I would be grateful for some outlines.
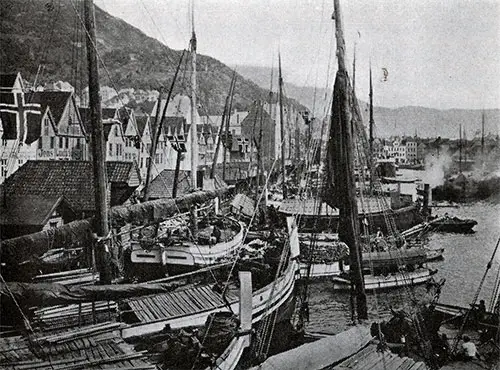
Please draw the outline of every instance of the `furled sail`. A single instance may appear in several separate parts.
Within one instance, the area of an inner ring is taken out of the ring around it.
[[[55,283],[26,283],[12,282],[10,283],[0,283],[0,299],[3,305],[10,302],[14,299],[22,307],[39,307],[79,303],[97,301],[110,301],[145,295],[164,293],[169,292],[175,289],[177,285],[171,283],[167,284],[126,284],[104,285],[71,286]]]

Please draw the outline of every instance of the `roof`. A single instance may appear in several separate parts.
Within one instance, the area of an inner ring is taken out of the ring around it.
[[[168,135],[169,133],[173,135],[180,135],[178,134],[185,135],[189,130],[189,124],[188,126],[184,117],[168,116],[164,118],[163,125],[163,130],[165,135]]]
[[[0,208],[0,225],[35,225],[40,226],[45,225],[52,214],[61,203],[67,203],[62,196],[58,197],[48,197],[36,195],[24,195],[26,196],[19,197],[15,196],[7,198],[7,204],[3,204]]]
[[[103,120],[107,120],[114,119],[119,117],[118,110],[117,108],[102,108],[101,110],[102,114],[102,118]]]
[[[90,121],[90,109],[86,107],[79,107],[78,110],[86,133],[90,133],[92,129]],[[102,108],[101,113],[102,111],[102,120],[110,120],[114,119],[120,115],[117,112],[117,108]],[[104,125],[108,124],[110,125],[113,123],[122,123],[117,118],[117,122],[104,122]],[[108,130],[105,137],[107,138]]]
[[[18,73],[0,73],[0,89],[12,89],[19,75],[19,71]]]
[[[43,112],[45,112],[46,108],[49,107],[56,126],[58,125],[61,119],[68,102],[71,98],[73,92],[63,91],[38,91],[33,93],[32,103],[40,103]]]
[[[35,195],[50,198],[55,198],[64,196],[73,210],[78,211],[92,211],[95,209],[94,202],[94,180],[92,167],[92,163],[88,161],[28,161],[9,177],[5,181],[2,187],[6,197],[21,197]],[[131,162],[107,162],[106,166],[108,174],[108,182],[113,183],[122,183],[126,182],[126,173],[132,176],[135,165]]]
[[[109,161],[106,162],[107,170],[107,177],[109,182],[116,183],[128,183],[130,179],[131,173],[135,169],[139,174],[137,166],[134,166],[132,162]]]
[[[175,170],[165,169],[157,176],[153,180],[150,185],[150,197],[158,199],[161,198],[172,198],[172,193],[174,181],[174,176]],[[177,196],[188,194],[193,190],[191,183],[190,171],[180,170],[177,184]],[[228,187],[227,185],[220,177],[216,175],[214,180],[214,188],[208,190],[215,190]],[[209,180],[209,173],[205,171],[204,178],[205,180]],[[205,181],[205,185],[209,184],[209,181]]]
[[[136,116],[136,120],[138,132],[138,134],[142,137],[144,133],[145,128],[149,121],[149,116],[145,115],[143,116]]]
[[[151,181],[150,186],[149,196],[152,198],[172,198],[172,193],[174,181],[174,174],[175,170],[165,169],[157,176]],[[192,190],[191,183],[190,175],[190,171],[186,171],[180,170],[177,184],[177,196],[183,195],[188,193]]]

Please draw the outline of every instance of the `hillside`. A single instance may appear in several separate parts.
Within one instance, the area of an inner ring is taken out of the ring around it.
[[[0,72],[13,72],[20,71],[23,77],[30,82],[34,81],[40,66],[40,73],[37,80],[37,85],[60,80],[69,82],[80,92],[86,85],[86,58],[85,41],[80,19],[76,14],[72,1],[20,0],[2,0],[0,11],[1,22],[0,29]],[[169,87],[182,52],[171,49],[154,39],[147,36],[138,29],[96,7],[96,26],[98,51],[107,68],[109,75],[101,68],[100,78],[102,85],[114,86],[118,89],[129,88],[149,90]],[[222,111],[233,71],[221,62],[208,56],[199,55],[197,60],[199,101],[203,108],[202,114],[216,114]],[[238,76],[235,92],[233,107],[240,110],[245,108],[256,99],[267,98],[267,92],[253,82]],[[186,91],[189,87],[190,63],[184,63],[175,92]],[[83,19],[83,4],[78,1],[77,9]]]
[[[475,136],[481,128],[481,110],[465,109],[455,109],[441,110],[429,108],[409,106],[397,108],[375,107],[374,114],[376,135],[380,137],[388,137],[392,135],[414,135],[416,131],[420,137],[440,137],[458,138],[459,125],[465,128],[467,137],[471,138]],[[330,96],[331,92],[327,91],[324,87],[315,89],[309,86],[303,87],[287,83],[285,73],[285,88],[288,96],[299,101],[312,110],[316,93],[315,114],[321,118],[325,111],[324,105],[325,95]],[[256,83],[261,87],[269,89],[270,83],[271,69],[267,67],[249,66],[239,65],[236,70],[244,76]],[[500,109],[489,109],[484,111],[486,119],[485,132],[495,134],[500,133]],[[361,101],[364,122],[368,123],[368,104]],[[272,84],[276,86],[277,80]]]

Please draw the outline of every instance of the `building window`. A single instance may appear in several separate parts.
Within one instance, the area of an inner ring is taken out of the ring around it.
[[[50,137],[50,149],[54,149],[55,143],[55,137]]]
[[[50,222],[49,223],[49,227],[52,228],[56,228],[58,224],[57,221],[52,221]]]
[[[76,149],[80,149],[80,144],[81,146],[80,141],[80,140],[78,137],[76,140]]]
[[[69,147],[69,139],[67,136],[65,139],[65,148],[68,149]]]
[[[7,159],[2,159],[0,163],[0,173],[2,178],[6,177],[7,175]]]
[[[44,136],[48,136],[49,134],[49,119],[47,118],[45,118],[44,123]]]
[[[43,147],[43,137],[40,137],[39,141],[38,142],[38,149],[42,149]]]
[[[2,146],[7,146],[7,140],[6,139],[2,139]]]
[[[109,143],[109,156],[112,156],[113,154],[113,144],[111,143]]]
[[[119,135],[118,131],[118,127],[116,126],[115,125],[114,131],[115,137],[118,137]]]
[[[59,137],[59,148],[61,148],[62,150],[63,146],[63,137]]]

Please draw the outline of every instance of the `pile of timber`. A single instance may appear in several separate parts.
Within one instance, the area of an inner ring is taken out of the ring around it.
[[[87,268],[79,269],[47,274],[39,275],[33,277],[33,281],[37,283],[57,283],[65,285],[76,285],[95,284],[98,279],[98,274],[95,272]]]
[[[37,328],[46,331],[58,330],[66,328],[78,327],[93,324],[109,321],[114,322],[118,316],[117,305],[114,301],[97,301],[95,302],[84,302],[76,304],[54,306],[48,307],[38,308],[33,311],[33,325]]]
[[[145,353],[135,351],[132,346],[124,342],[120,336],[121,323],[106,323],[47,335],[45,333],[33,335],[31,337],[23,336],[0,338],[0,368],[5,369],[69,370],[110,368],[117,369],[135,369],[152,370],[157,368],[147,361]]]

